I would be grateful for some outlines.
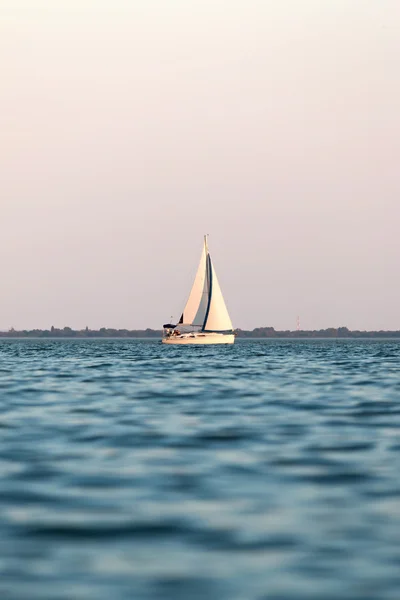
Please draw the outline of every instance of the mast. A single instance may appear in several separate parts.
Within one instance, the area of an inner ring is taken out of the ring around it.
[[[206,278],[208,285],[208,300],[204,320],[202,327],[203,332],[205,329],[209,314],[211,305],[212,293],[213,276],[212,269],[211,258],[208,249],[206,235],[205,240],[207,253],[206,266]]]

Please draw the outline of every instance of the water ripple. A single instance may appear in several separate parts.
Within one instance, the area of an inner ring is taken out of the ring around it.
[[[7,600],[131,599],[194,599],[207,597],[224,600],[301,599],[398,600],[400,585],[400,345],[399,341],[317,340],[242,340],[233,347],[164,347],[155,340],[1,340],[0,349],[0,598]]]

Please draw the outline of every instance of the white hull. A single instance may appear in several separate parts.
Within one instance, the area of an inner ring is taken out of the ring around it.
[[[228,334],[208,333],[196,334],[186,334],[179,336],[172,336],[162,339],[162,343],[166,344],[175,345],[200,345],[223,344],[234,344],[235,336],[234,334]]]

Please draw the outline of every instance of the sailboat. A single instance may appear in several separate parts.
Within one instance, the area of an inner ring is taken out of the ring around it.
[[[198,269],[189,297],[178,324],[164,324],[164,333],[162,341],[165,344],[195,345],[216,344],[233,344],[235,339],[232,323],[226,306],[211,257],[208,248],[207,236],[206,235]]]

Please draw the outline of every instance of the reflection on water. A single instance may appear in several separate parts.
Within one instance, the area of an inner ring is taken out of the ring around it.
[[[0,341],[0,598],[5,600],[90,599],[260,599],[399,599],[400,595],[400,341],[240,341],[233,347],[164,347],[157,341],[31,341]]]

